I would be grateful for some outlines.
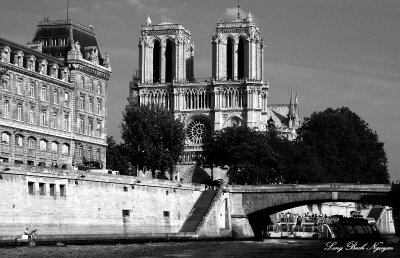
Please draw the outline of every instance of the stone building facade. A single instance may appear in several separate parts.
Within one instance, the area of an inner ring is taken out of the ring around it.
[[[88,161],[97,161],[105,166],[106,162],[107,110],[107,84],[111,74],[111,69],[108,54],[101,55],[98,46],[93,27],[83,25],[71,20],[52,20],[46,18],[39,22],[33,41],[24,46],[0,37],[0,84],[0,131],[1,135],[0,152],[0,160],[14,164],[38,165],[47,166],[55,165],[70,168],[74,165]]]
[[[181,177],[186,181],[198,182],[196,174],[202,179],[208,174],[196,167],[193,159],[202,149],[203,140],[204,136],[218,130],[231,126],[245,125],[258,130],[267,130],[268,126],[272,124],[284,135],[290,139],[296,137],[295,130],[299,125],[299,119],[297,97],[291,97],[289,105],[268,105],[268,98],[269,84],[264,82],[264,51],[265,45],[260,31],[249,12],[247,17],[243,19],[238,18],[232,21],[218,21],[216,31],[212,37],[212,77],[208,79],[197,80],[194,76],[193,66],[194,54],[194,46],[191,40],[191,32],[179,24],[165,23],[153,25],[149,17],[141,29],[141,35],[139,39],[139,70],[130,85],[129,105],[137,105],[156,104],[164,107],[169,110],[184,123],[187,131],[186,147],[178,168]],[[215,177],[223,177],[222,174]]]

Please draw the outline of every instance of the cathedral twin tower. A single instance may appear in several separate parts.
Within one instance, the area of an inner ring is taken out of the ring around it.
[[[174,24],[166,22],[156,25],[152,25],[149,16],[144,27],[143,25],[141,32],[142,34],[139,45],[139,65],[141,73],[140,82],[145,83],[192,82],[195,80],[193,70],[194,46],[191,40],[191,32],[179,24]],[[231,81],[244,79],[246,78],[260,80],[263,78],[263,42],[259,30],[253,21],[251,14],[249,13],[246,19],[239,19],[229,22],[225,22],[219,21],[214,35],[212,39],[212,78],[218,81],[224,80]]]
[[[264,45],[259,28],[255,24],[250,12],[246,18],[229,21],[218,21],[216,31],[212,37],[212,78],[205,80],[197,80],[194,76],[194,46],[191,40],[191,32],[181,25],[165,22],[154,26],[149,16],[141,29],[141,35],[139,41],[139,70],[130,86],[130,96],[128,100],[130,105],[159,105],[173,112],[175,117],[179,119],[184,123],[187,137],[185,151],[178,169],[187,177],[187,181],[191,180],[195,163],[193,159],[202,149],[204,137],[216,130],[220,130],[226,127],[243,125],[259,130],[266,130],[272,124],[283,134],[293,139],[298,122],[297,100],[291,100],[289,105],[268,105],[268,85],[263,82]]]

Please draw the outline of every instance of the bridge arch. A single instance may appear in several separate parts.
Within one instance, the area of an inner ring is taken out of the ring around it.
[[[270,223],[269,215],[286,209],[309,204],[315,204],[327,202],[350,202],[385,205],[395,208],[400,208],[400,202],[398,202],[399,194],[399,190],[395,191],[391,185],[372,185],[350,184],[343,184],[331,183],[333,184],[309,185],[280,185],[258,186],[251,186],[231,187],[230,189],[233,205],[232,217],[238,222],[242,224],[245,219],[252,230],[252,233],[256,238],[261,237],[261,233]]]

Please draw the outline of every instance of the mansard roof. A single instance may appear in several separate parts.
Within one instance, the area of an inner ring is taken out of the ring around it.
[[[85,47],[94,46],[99,49],[98,54],[98,59],[100,60],[100,64],[102,64],[102,59],[93,26],[87,26],[79,23],[70,19],[66,20],[51,20],[50,18],[46,18],[38,22],[38,27],[34,37],[33,42],[40,42],[48,39],[48,44],[43,45],[43,49],[42,52],[57,58],[64,59],[67,57],[68,52],[71,48],[71,44],[74,42],[78,42],[81,47],[80,51],[84,57],[85,55]],[[65,40],[64,44],[59,44],[53,45],[51,40]]]

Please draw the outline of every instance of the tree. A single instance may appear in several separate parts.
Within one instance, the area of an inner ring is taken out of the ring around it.
[[[228,175],[232,183],[239,184],[262,184],[277,183],[282,180],[282,173],[284,169],[283,165],[284,157],[278,152],[274,151],[271,144],[272,140],[275,136],[270,135],[266,132],[256,131],[244,126],[238,127],[229,127],[220,131],[216,131],[213,136],[205,138],[203,149],[203,153],[205,160],[204,165],[207,167],[219,167],[224,169],[228,169]]]
[[[122,144],[116,144],[116,143],[112,136],[108,137],[107,138],[107,144],[108,144],[106,152],[106,157],[107,163],[106,167],[107,169],[116,170],[120,172],[120,174],[125,175],[129,174],[129,165],[127,157],[124,152]]]
[[[299,164],[304,164],[307,158],[312,162],[311,165],[318,168],[323,175],[323,182],[372,183],[389,183],[389,179],[386,154],[384,150],[384,144],[380,142],[376,133],[369,128],[368,124],[355,113],[346,107],[335,109],[329,108],[321,112],[314,112],[309,118],[305,118],[303,123],[298,132],[298,142],[305,151],[302,155],[297,155],[303,160]],[[314,176],[309,174],[304,176]],[[319,173],[318,177],[322,177]]]
[[[128,106],[123,114],[122,133],[123,144],[125,152],[128,157],[131,164],[137,164],[138,168],[143,171],[151,170],[153,178],[156,176],[156,171],[160,171],[162,176],[167,171],[172,175],[175,166],[184,150],[185,135],[184,126],[179,120],[175,120],[173,113],[154,105],[148,106]]]

